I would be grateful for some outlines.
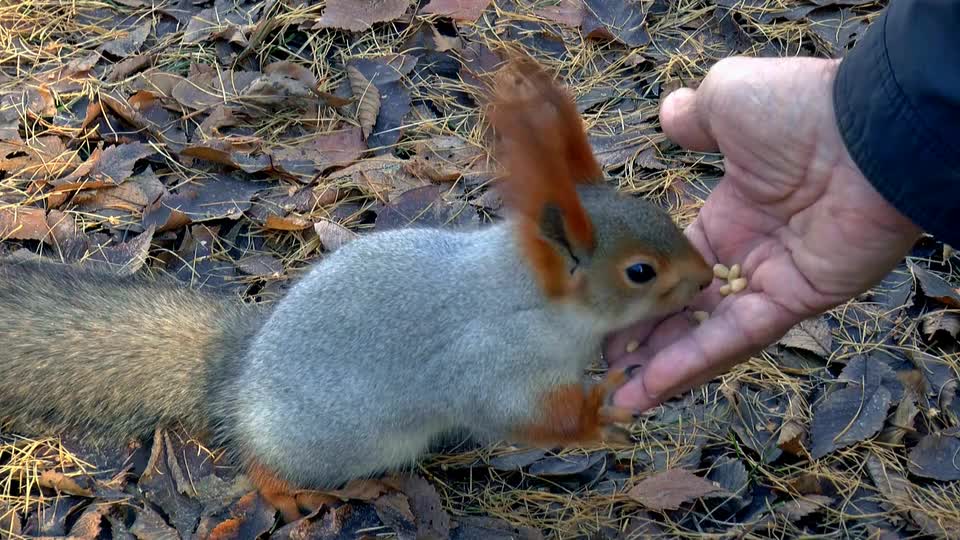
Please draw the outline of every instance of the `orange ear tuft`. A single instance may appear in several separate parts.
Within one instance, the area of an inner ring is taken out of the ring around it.
[[[561,211],[566,236],[572,247],[589,254],[595,247],[592,222],[582,206],[576,192],[576,184],[596,183],[602,179],[602,170],[589,145],[583,123],[572,98],[530,57],[518,56],[498,72],[493,81],[487,116],[498,137],[496,153],[506,172],[500,186],[505,202],[535,226],[522,226],[519,232],[530,261],[541,276],[549,295],[562,295],[570,276],[563,267],[563,261],[536,232],[546,206],[552,205]]]

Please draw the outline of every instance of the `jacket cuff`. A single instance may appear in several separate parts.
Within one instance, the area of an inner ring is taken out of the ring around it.
[[[939,107],[956,107],[958,102],[935,104],[927,91],[932,77],[936,77],[937,55],[923,44],[922,29],[905,31],[909,11],[899,13],[893,10],[909,3],[902,1],[893,3],[883,12],[840,63],[834,85],[834,107],[840,133],[853,160],[867,179],[888,202],[919,227],[946,243],[960,246],[960,229],[954,221],[960,202],[960,156],[950,150],[953,142],[943,140],[945,118],[931,120]],[[898,48],[916,51],[911,58],[891,57],[890,52]],[[928,27],[926,31],[953,32],[948,25]],[[918,71],[918,64],[930,66]]]

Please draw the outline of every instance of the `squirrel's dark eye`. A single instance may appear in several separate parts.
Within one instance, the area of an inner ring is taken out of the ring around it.
[[[656,273],[654,269],[650,264],[644,263],[636,263],[626,268],[626,275],[630,282],[637,284],[647,283],[656,277]]]

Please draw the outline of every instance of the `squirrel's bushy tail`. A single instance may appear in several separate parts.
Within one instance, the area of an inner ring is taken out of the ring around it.
[[[51,263],[0,263],[0,419],[14,429],[54,431],[77,429],[80,435],[112,440],[149,435],[157,425],[181,422],[187,429],[210,430],[211,389],[228,376],[231,366],[240,360],[258,321],[257,311],[234,298],[214,295],[141,276],[125,277]]]

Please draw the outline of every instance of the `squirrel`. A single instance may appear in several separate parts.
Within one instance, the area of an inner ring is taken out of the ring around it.
[[[612,406],[612,393],[630,378],[630,369],[610,369],[599,383],[586,384],[583,372],[600,353],[605,335],[639,320],[680,311],[714,278],[712,270],[665,210],[642,198],[625,195],[606,183],[571,95],[531,58],[518,56],[495,73],[486,112],[502,174],[497,179],[509,214],[502,220],[470,230],[418,227],[370,232],[323,256],[272,307],[261,307],[230,296],[182,286],[172,278],[117,275],[49,262],[0,263],[0,417],[14,427],[38,423],[48,430],[76,430],[96,440],[117,441],[150,436],[157,427],[176,424],[205,435],[236,458],[262,495],[290,522],[303,514],[293,494],[298,490],[323,490],[410,466],[444,435],[466,433],[479,440],[557,447],[630,440],[622,426],[635,420],[634,411]]]

